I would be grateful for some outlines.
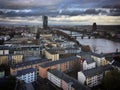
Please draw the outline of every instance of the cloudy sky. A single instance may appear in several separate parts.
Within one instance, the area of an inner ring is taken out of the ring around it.
[[[96,22],[97,24],[104,25],[120,25],[120,0],[0,0],[0,24],[22,24],[40,24],[42,23],[42,19],[41,16],[44,15],[50,16],[49,17],[49,24],[52,25],[92,25],[93,22]]]

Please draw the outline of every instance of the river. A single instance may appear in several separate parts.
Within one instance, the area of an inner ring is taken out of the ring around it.
[[[92,51],[95,49],[96,49],[96,53],[107,53],[116,52],[116,50],[117,48],[120,53],[120,43],[119,42],[115,42],[110,40],[99,38],[95,39],[97,38],[90,38],[92,39],[85,38],[81,39],[81,37],[77,37],[77,42],[78,40],[80,44],[85,45],[89,45],[91,47]],[[76,32],[72,32],[72,36],[80,36],[82,35]],[[64,30],[65,33],[70,34],[71,32],[70,31],[66,31]]]

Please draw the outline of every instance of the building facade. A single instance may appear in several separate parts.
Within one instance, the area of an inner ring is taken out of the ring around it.
[[[104,55],[100,54],[92,53],[91,55],[91,59],[92,57],[93,59],[96,63],[97,66],[103,66],[109,63],[108,62],[107,60],[106,60]]]
[[[102,66],[90,69],[78,72],[78,81],[83,84],[88,85],[86,86],[92,87],[100,84],[103,78],[103,77],[107,71],[111,70],[112,68],[112,66],[110,65],[104,65],[106,66]]]
[[[30,83],[35,81],[37,77],[36,76],[36,69],[30,68],[29,69],[25,69],[17,72],[16,78],[20,80],[22,80],[26,83]]]
[[[56,61],[52,61],[45,63],[41,64],[39,67],[39,74],[42,78],[46,78],[47,76],[47,71],[48,69],[52,69],[56,68],[58,70],[62,72],[69,72],[74,69],[76,69],[74,67],[77,62],[79,65],[80,61],[79,58],[75,56],[71,57],[70,57],[62,59]]]

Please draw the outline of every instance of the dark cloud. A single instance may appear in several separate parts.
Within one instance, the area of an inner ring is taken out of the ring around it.
[[[18,19],[17,17],[21,17],[22,20],[22,18],[31,17],[38,17],[43,15],[47,15],[51,17],[55,17],[60,15],[63,16],[67,16],[71,17],[78,16],[84,16],[86,17],[87,15],[104,16],[113,16],[118,18],[120,15],[120,0],[0,0],[0,20],[1,18],[4,22],[3,18],[9,18],[9,20],[12,20],[12,17],[16,17],[15,18]],[[28,20],[31,19],[31,21],[36,18],[28,18]],[[69,23],[69,19],[65,21],[68,21]],[[64,21],[63,19],[62,21]],[[59,20],[58,21],[59,23]]]
[[[79,15],[101,15],[116,16],[120,16],[120,9],[116,8],[115,9],[111,8],[91,8],[93,9],[86,8],[82,9],[84,8],[79,9],[78,7],[78,9],[74,8],[70,9],[58,10],[50,10],[46,8],[41,8],[43,9],[38,8],[36,9],[31,9],[17,10],[13,10],[9,9],[7,11],[7,9],[5,10],[1,9],[0,11],[0,15],[2,16],[13,17],[22,16],[20,17],[31,16],[36,16],[47,15],[51,16],[64,15],[74,16]]]
[[[94,14],[93,15],[101,14],[112,15],[117,15],[118,17],[119,13],[120,12],[115,11],[111,11],[111,14],[108,13],[104,10],[96,10],[96,8],[108,8],[112,9],[113,8],[120,9],[120,1],[118,0],[0,0],[0,9],[4,9],[4,11],[0,12],[0,15],[13,16],[27,16],[27,15],[29,16],[36,15],[34,16],[39,15],[51,15],[55,16],[56,14],[65,15],[80,15],[78,14],[83,15],[90,14],[90,15]],[[33,11],[29,12],[22,12],[23,9],[30,9]],[[80,9],[83,8],[83,9],[87,8],[87,10],[83,11],[77,10]],[[20,10],[22,11],[20,12],[16,12],[15,10]],[[74,8],[74,10],[69,10],[67,9],[72,9],[70,8]],[[9,10],[10,8],[10,11],[6,13],[6,10]],[[61,12],[62,10],[62,14]]]

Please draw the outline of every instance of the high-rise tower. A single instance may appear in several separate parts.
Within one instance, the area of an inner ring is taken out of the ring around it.
[[[43,21],[43,28],[46,29],[48,28],[48,17],[46,16],[44,16],[42,17]]]
[[[94,24],[93,22],[92,31],[96,31],[97,30],[97,26],[95,22]]]

